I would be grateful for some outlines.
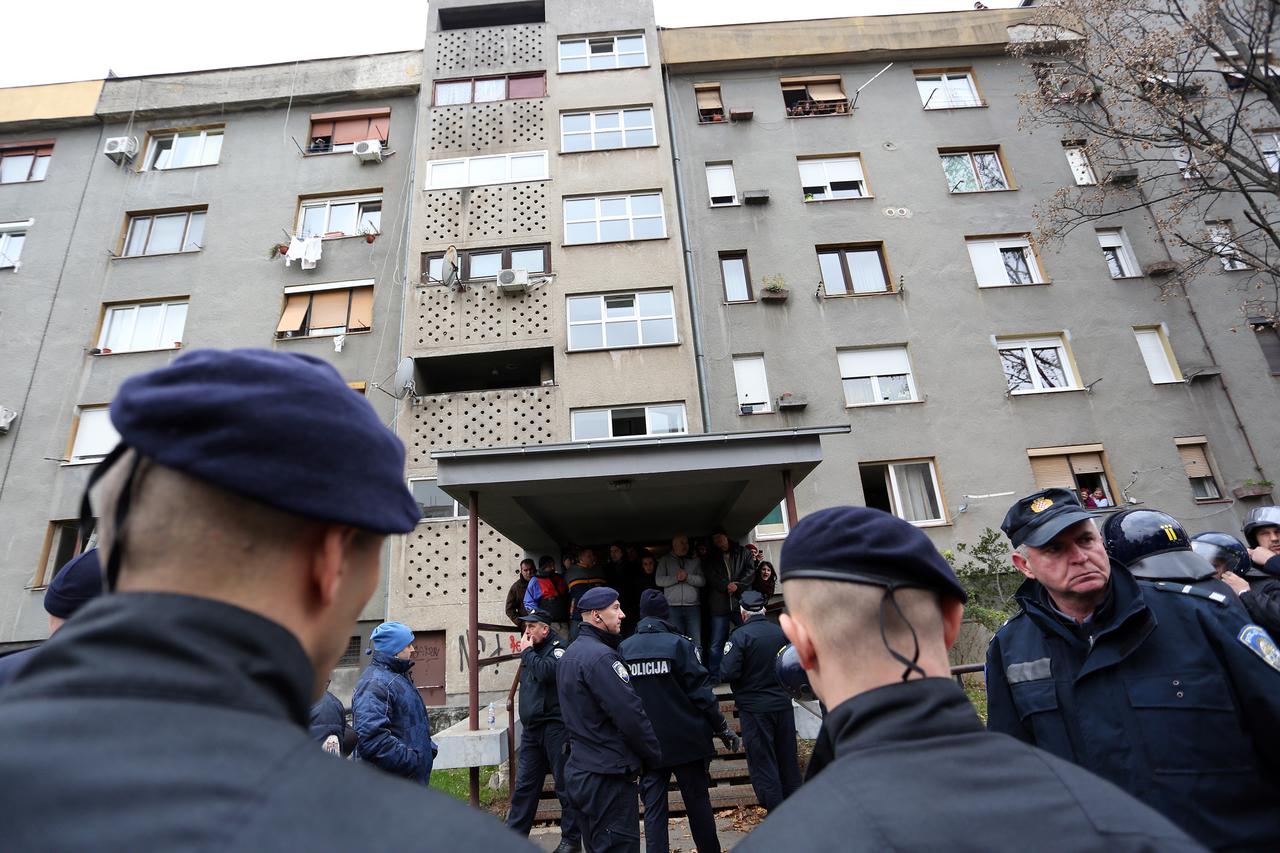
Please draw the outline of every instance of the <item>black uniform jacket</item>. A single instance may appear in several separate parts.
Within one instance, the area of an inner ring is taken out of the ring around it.
[[[520,685],[519,690],[519,712],[522,725],[527,729],[549,722],[561,722],[561,714],[556,681],[556,671],[560,658],[566,654],[566,646],[554,631],[550,631],[542,643],[530,647],[521,653]]]
[[[571,745],[569,763],[585,772],[634,775],[644,767],[657,767],[662,759],[656,736],[642,704],[631,684],[630,673],[617,649],[621,638],[583,623],[580,634],[560,660],[556,675],[562,716]]]
[[[620,650],[627,664],[632,684],[646,709],[661,746],[662,760],[658,767],[670,767],[712,757],[715,753],[712,736],[726,727],[706,670],[698,659],[692,641],[661,619],[648,616],[639,623],[635,635],[622,642]]]
[[[732,687],[737,707],[742,710],[760,713],[791,710],[791,699],[777,679],[775,664],[778,651],[788,643],[780,626],[761,615],[750,617],[745,624],[734,631],[725,645],[719,673]]]
[[[832,710],[824,720],[822,738],[834,746],[833,759],[738,845],[734,851],[994,851],[1032,850],[1041,853],[1060,851],[1189,851],[1202,849],[1164,818],[1105,781],[1069,763],[1006,736],[985,732],[961,688],[947,678],[927,678],[878,688],[853,697]]]
[[[0,752],[0,821],[5,849],[26,851],[323,850],[535,850],[490,817],[450,798],[374,769],[326,755],[307,732],[314,669],[294,636],[279,625],[240,608],[206,599],[171,594],[115,593],[90,602],[47,642],[19,678],[0,693],[0,730],[16,733]]]

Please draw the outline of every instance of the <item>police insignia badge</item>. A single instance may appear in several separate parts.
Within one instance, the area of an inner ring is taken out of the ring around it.
[[[553,650],[553,656],[558,659],[562,657],[565,653],[565,649],[561,648],[557,648]]]
[[[1275,670],[1280,671],[1280,650],[1265,629],[1252,623],[1243,627],[1238,636],[1238,640],[1253,651]]]
[[[699,647],[695,645],[693,649],[696,658],[699,663],[702,663],[702,659],[701,652]]]
[[[1050,508],[1053,504],[1053,501],[1045,497],[1039,497],[1030,504],[1030,508],[1033,513],[1039,513]]]
[[[615,661],[612,665],[612,667],[620,679],[625,683],[630,683],[630,676],[625,666],[620,662]]]
[[[728,654],[732,647],[732,642],[726,642],[723,648],[723,654],[726,655]]]

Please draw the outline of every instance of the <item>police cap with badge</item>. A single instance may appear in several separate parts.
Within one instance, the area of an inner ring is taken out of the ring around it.
[[[1071,490],[1060,488],[1048,488],[1019,499],[1008,511],[1001,527],[1015,548],[1025,545],[1038,548],[1047,544],[1062,531],[1079,522],[1092,519],[1093,515],[1080,504],[1077,495]]]
[[[519,617],[519,621],[527,623],[540,623],[550,625],[552,622],[549,612],[545,609],[541,608],[534,608],[524,615]]]

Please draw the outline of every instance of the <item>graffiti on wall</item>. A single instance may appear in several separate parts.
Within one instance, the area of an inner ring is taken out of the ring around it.
[[[478,635],[478,655],[481,659],[498,657],[504,654],[502,634],[495,632],[492,636],[492,642],[483,634]],[[458,671],[462,673],[468,670],[468,652],[469,632],[465,631],[458,635],[457,649],[458,653]],[[506,644],[509,650],[505,653],[518,653],[519,636],[510,632],[506,637]]]

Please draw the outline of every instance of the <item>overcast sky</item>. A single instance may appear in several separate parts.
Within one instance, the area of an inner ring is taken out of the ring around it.
[[[36,2],[1,1],[6,6],[3,16],[3,46],[0,50],[0,87],[103,78],[110,69],[121,77],[422,48],[426,23],[426,4],[420,0],[311,0],[289,4],[274,0],[222,0],[216,3],[141,8],[86,0],[43,0]],[[973,9],[973,0],[793,0],[783,5],[774,0],[653,0],[659,26],[674,27],[752,21]],[[1017,6],[1017,0],[984,0],[992,8]]]

